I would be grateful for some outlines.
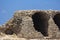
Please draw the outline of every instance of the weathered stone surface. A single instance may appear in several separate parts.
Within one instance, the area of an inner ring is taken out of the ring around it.
[[[60,38],[59,34],[60,36],[60,20],[59,22],[60,18],[60,11],[52,10],[21,10],[23,11],[19,10],[21,11],[16,11],[12,18],[3,25],[0,27],[0,36],[2,37],[6,37],[3,35],[7,35],[9,38],[9,34],[10,36],[14,35],[18,38],[27,38],[32,39],[30,38],[34,39],[37,38],[42,39],[40,38],[46,39],[47,37],[47,39],[51,38],[56,39],[54,38],[59,39]],[[57,16],[55,16],[56,14]],[[59,15],[57,15],[57,14],[58,14]]]

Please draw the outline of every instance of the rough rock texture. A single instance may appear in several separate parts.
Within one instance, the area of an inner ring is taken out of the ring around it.
[[[60,11],[57,10],[23,10],[22,11],[20,10],[20,11],[16,11],[15,14],[13,16],[9,21],[6,22],[4,25],[1,25],[1,27],[0,27],[0,36],[2,38],[7,36],[7,37],[12,37],[13,34],[13,39],[15,36],[16,38],[27,38],[26,40],[28,40],[28,39],[30,40],[31,39],[33,40],[33,39],[47,39],[48,40],[48,39],[59,39],[60,38]],[[20,39],[23,40],[23,39]],[[9,36],[10,35],[10,36]],[[25,40],[25,39],[24,40]]]

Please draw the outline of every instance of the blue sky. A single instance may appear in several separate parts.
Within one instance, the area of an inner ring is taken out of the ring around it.
[[[12,17],[14,13],[14,11],[19,10],[31,10],[36,9],[43,10],[47,10],[51,9],[56,10],[60,10],[60,0],[0,0],[0,25],[3,24],[11,18],[12,18]]]

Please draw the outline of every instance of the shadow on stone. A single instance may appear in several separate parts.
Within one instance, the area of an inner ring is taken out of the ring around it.
[[[32,17],[34,25],[35,30],[42,33],[44,36],[48,36],[48,18],[46,17],[48,17],[46,13],[44,12],[36,12],[36,13],[32,15]]]
[[[12,35],[14,33],[11,29],[7,29],[6,31],[5,29],[5,34],[10,35]]]
[[[58,27],[60,31],[60,14],[56,14],[53,19],[56,25],[58,26]]]

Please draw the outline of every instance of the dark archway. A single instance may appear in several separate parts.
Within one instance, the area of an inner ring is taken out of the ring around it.
[[[56,14],[53,19],[56,25],[58,26],[58,27],[60,31],[60,14]]]
[[[46,13],[42,12],[37,12],[33,15],[32,16],[32,17],[34,25],[35,30],[37,30],[37,31],[42,33],[44,36],[48,36],[48,17],[49,17]]]

